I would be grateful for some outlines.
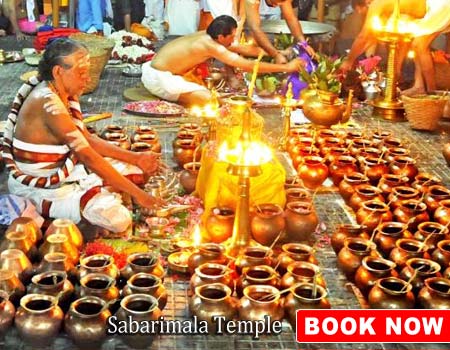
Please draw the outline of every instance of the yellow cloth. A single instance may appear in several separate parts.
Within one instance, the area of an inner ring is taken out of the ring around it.
[[[131,32],[144,37],[150,40],[157,40],[157,39],[153,32],[147,27],[141,24],[137,23],[132,23],[130,28]]]

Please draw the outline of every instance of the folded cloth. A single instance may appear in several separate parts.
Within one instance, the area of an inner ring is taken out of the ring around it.
[[[44,220],[38,213],[35,207],[30,200],[19,196],[9,194],[7,195],[0,195],[0,225],[10,225],[13,220],[21,216],[25,217],[29,217],[33,219],[40,227]]]

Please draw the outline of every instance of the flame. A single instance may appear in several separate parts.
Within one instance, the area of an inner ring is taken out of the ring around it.
[[[412,21],[410,16],[406,15],[401,15],[397,16],[393,15],[384,23],[379,16],[374,16],[372,19],[372,27],[374,31],[389,33],[394,33],[407,35],[416,36],[415,34],[419,31],[417,24]]]
[[[192,238],[193,244],[196,248],[197,247],[201,244],[202,239],[200,227],[197,223],[194,227],[192,234]]]
[[[219,147],[219,160],[235,165],[242,166],[249,166],[260,165],[269,162],[273,157],[272,151],[270,147],[261,142],[253,141],[246,142],[238,141],[235,148],[231,149],[226,141]]]
[[[196,106],[192,106],[190,110],[190,112],[193,116],[198,117],[202,117],[206,118],[206,117],[210,118],[218,116],[217,115],[218,109],[217,105],[213,104],[207,104],[202,107]]]
[[[415,51],[413,50],[409,50],[407,54],[407,57],[411,59],[414,59],[415,57]]]

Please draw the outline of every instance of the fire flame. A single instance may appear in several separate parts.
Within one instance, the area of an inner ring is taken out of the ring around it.
[[[197,223],[194,227],[192,234],[192,240],[195,247],[198,247],[201,243],[202,239],[200,227]]]
[[[192,106],[189,113],[196,117],[211,118],[215,117],[217,116],[218,108],[215,104],[206,104],[206,105],[202,107],[196,106]]]
[[[414,33],[418,32],[418,28],[416,24],[412,22],[410,17],[406,15],[401,15],[397,17],[392,15],[384,24],[379,16],[374,16],[372,20],[372,27],[374,31],[388,33],[394,33],[415,36]]]
[[[238,141],[235,148],[230,148],[226,141],[219,147],[219,161],[223,161],[234,165],[243,166],[251,166],[260,165],[269,162],[273,158],[273,154],[271,148],[261,142],[253,141],[246,142]]]

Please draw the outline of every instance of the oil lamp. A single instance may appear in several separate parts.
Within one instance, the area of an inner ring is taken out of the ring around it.
[[[207,137],[208,141],[213,141],[216,137],[216,122],[219,111],[219,103],[216,89],[211,89],[212,97],[210,103],[207,104],[201,107],[197,106],[193,106],[190,111],[192,116],[202,118],[204,124],[208,125],[208,133]]]
[[[290,129],[290,122],[292,109],[296,106],[297,102],[293,97],[292,87],[292,83],[289,83],[287,91],[284,99],[282,99],[282,106],[283,128],[283,132],[282,136],[280,140],[280,149],[286,152],[286,147]]]

